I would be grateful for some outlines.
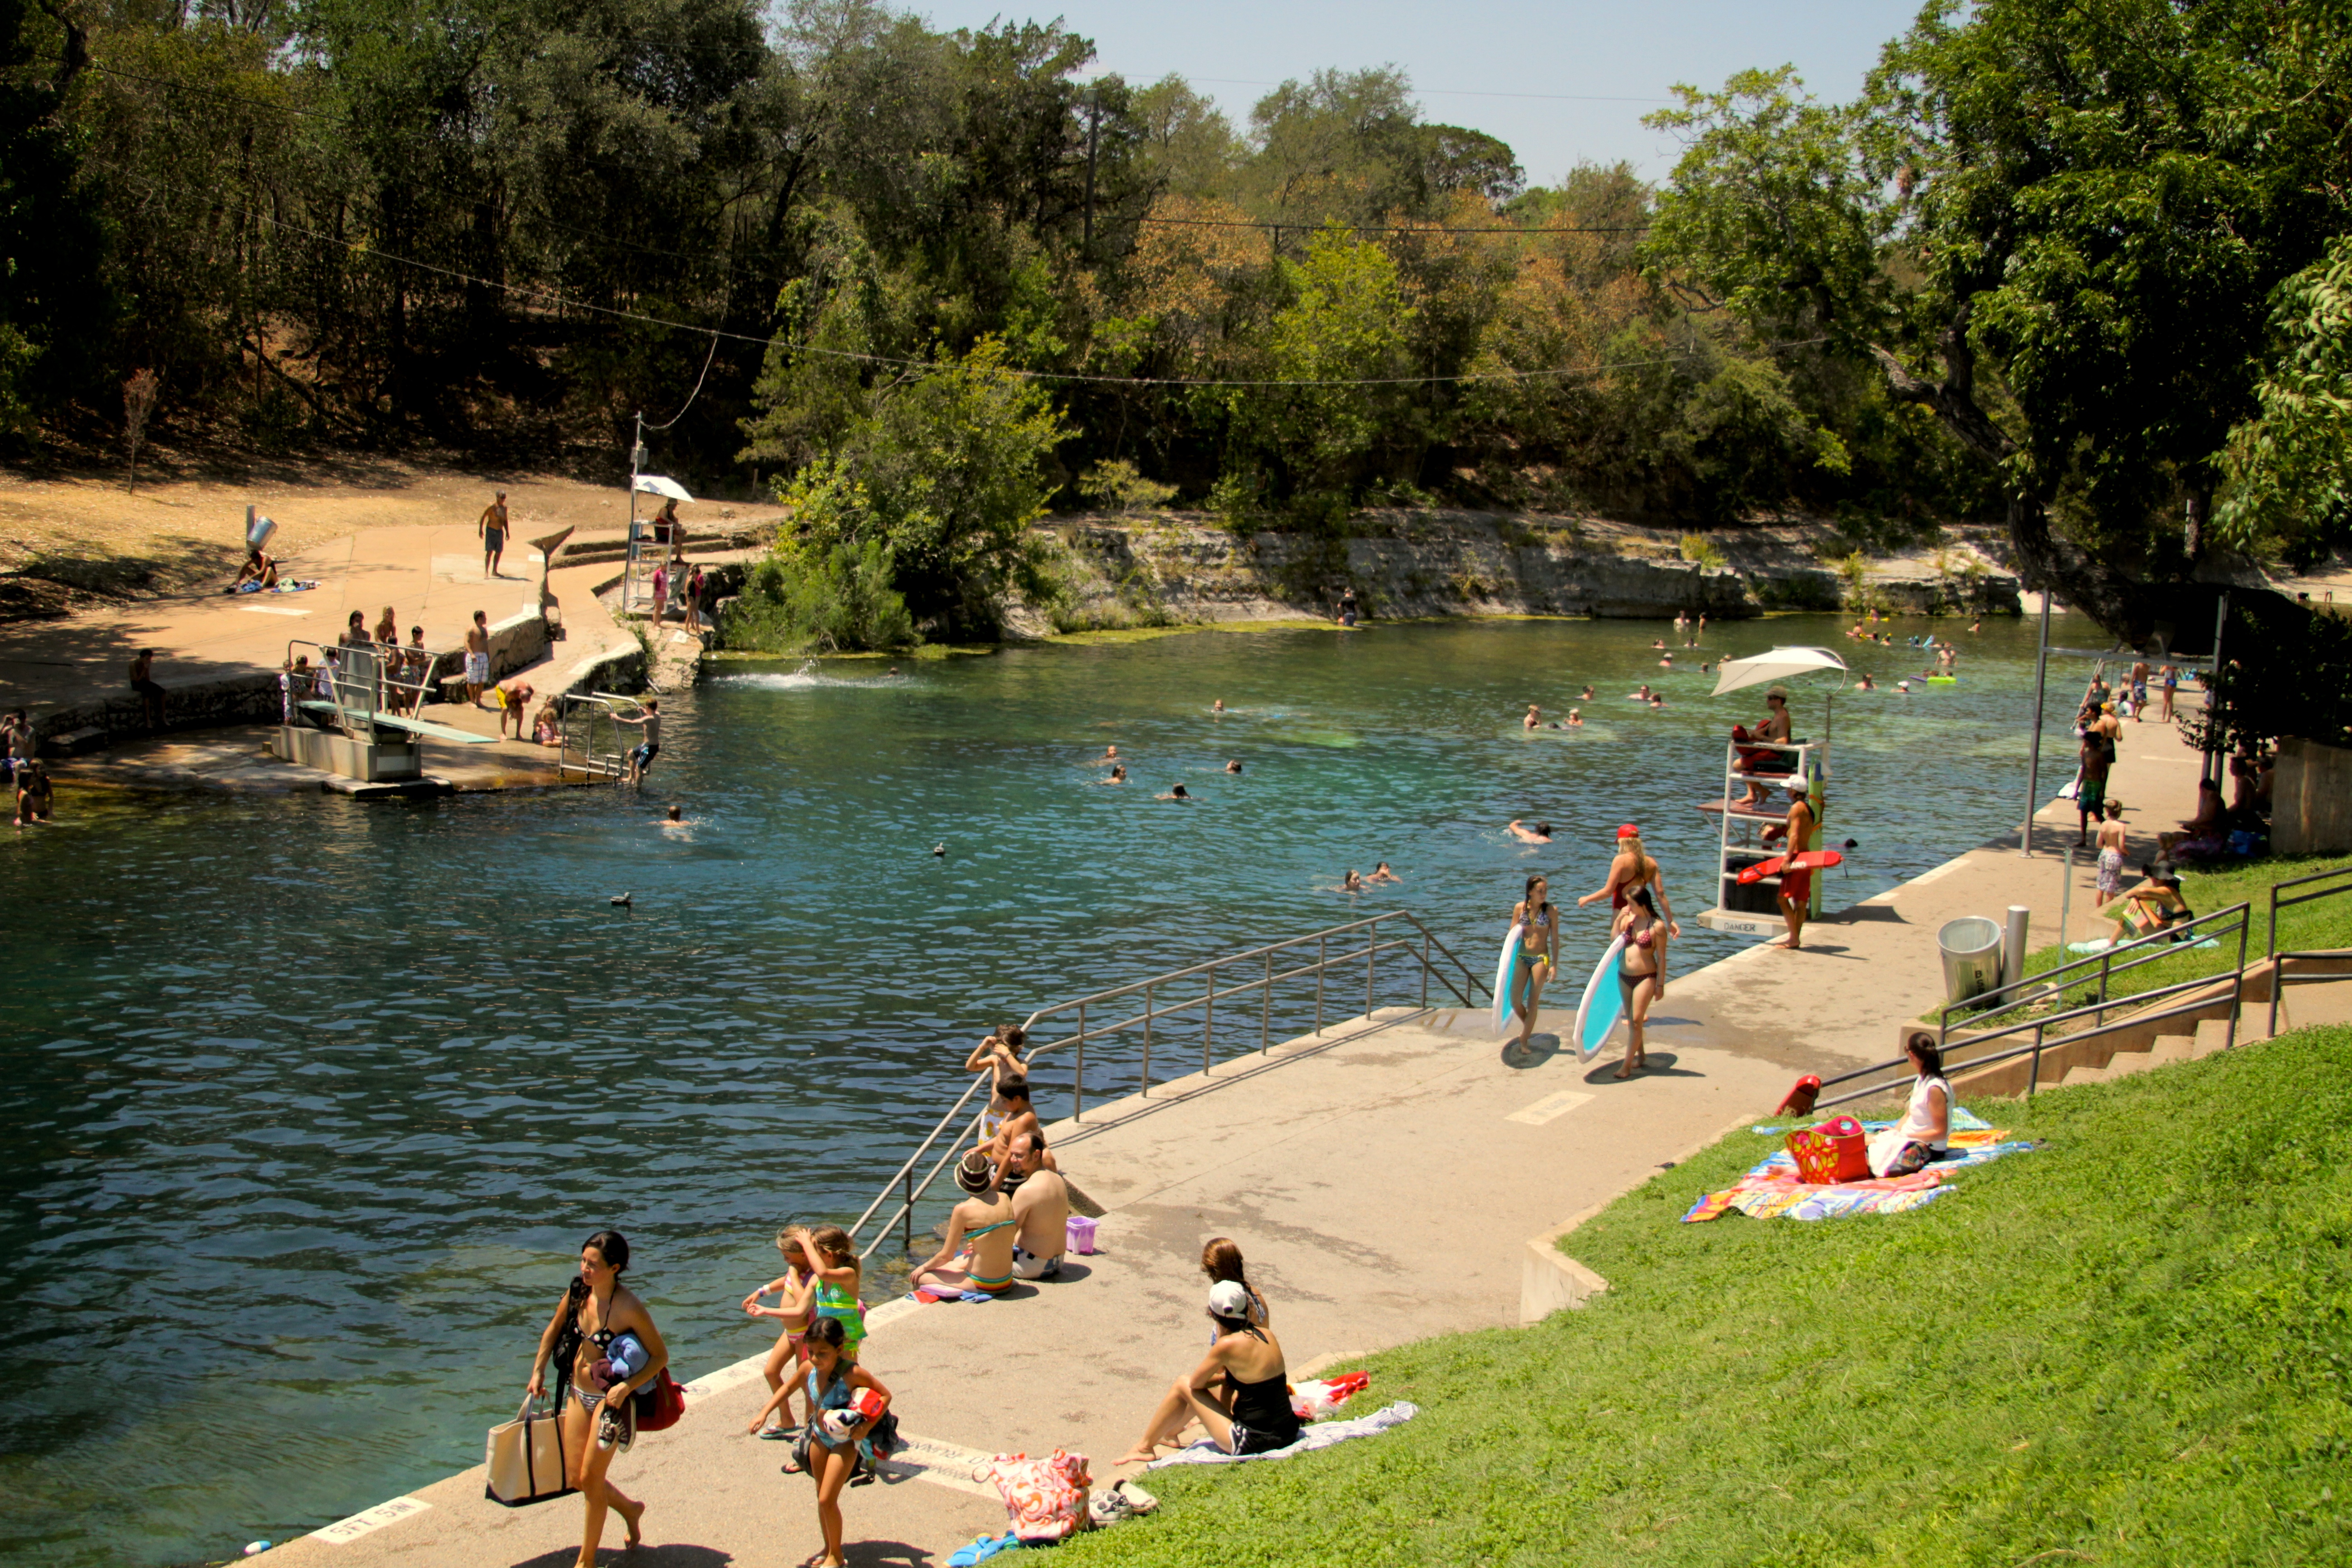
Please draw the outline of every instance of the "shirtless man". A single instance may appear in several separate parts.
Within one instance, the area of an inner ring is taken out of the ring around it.
[[[529,706],[536,689],[525,679],[519,676],[499,683],[494,688],[499,702],[499,726],[500,738],[504,738],[509,716],[512,720],[515,738],[519,742],[524,740],[530,710]]]
[[[2131,668],[2129,680],[2134,722],[2140,722],[2147,704],[2150,668],[2145,658],[2136,660]]]
[[[2076,798],[2078,812],[2078,847],[2087,846],[2090,824],[2102,818],[2105,788],[2114,751],[2104,736],[2095,728],[2085,730],[2081,744]],[[2101,842],[2105,842],[2103,829]]]
[[[465,637],[465,681],[469,703],[479,709],[482,692],[489,682],[489,638],[486,611],[477,610]]]
[[[992,1173],[985,1157],[975,1150],[960,1160],[955,1177],[959,1188],[968,1195],[950,1211],[946,1237],[940,1251],[908,1276],[911,1288],[950,1291],[975,1290],[995,1295],[1010,1288],[1013,1280],[1014,1227],[1019,1224],[1012,1198],[995,1189]]]
[[[1775,685],[1767,693],[1768,716],[1752,734],[1753,741],[1787,744],[1791,733],[1791,722],[1788,710],[1786,691]],[[1751,778],[1740,804],[1753,807],[1766,804],[1766,786]],[[1757,761],[1777,765],[1787,761],[1787,752],[1765,752]],[[1754,771],[1744,766],[1742,771]]]
[[[496,570],[502,557],[503,546],[509,525],[507,493],[501,489],[496,492],[496,499],[485,510],[478,522],[478,531],[485,544],[485,578],[503,575]]]
[[[1781,873],[1777,899],[1788,928],[1788,937],[1782,945],[1789,951],[1801,950],[1801,931],[1809,909],[1812,872],[1809,869],[1784,869]],[[1804,782],[1798,779],[1788,786],[1790,802],[1783,841],[1785,853],[1792,858],[1810,847],[1810,839],[1818,824]]]
[[[643,740],[629,754],[625,782],[639,784],[659,752],[661,719],[657,699],[649,699],[643,704],[643,710],[635,719],[614,715],[614,723],[638,726],[643,731]]]
[[[1019,1223],[1013,1261],[1015,1277],[1025,1279],[1056,1279],[1067,1242],[1067,1222],[1071,1210],[1068,1186],[1059,1173],[1039,1163],[1033,1138],[1025,1134],[1013,1141],[1003,1177]]]
[[[1507,829],[1513,837],[1522,842],[1532,844],[1548,844],[1552,842],[1550,825],[1547,822],[1538,822],[1532,830],[1524,826],[1521,820],[1515,819],[1507,825]]]
[[[1523,729],[1533,731],[1541,727],[1539,705],[1530,703],[1521,722]]]

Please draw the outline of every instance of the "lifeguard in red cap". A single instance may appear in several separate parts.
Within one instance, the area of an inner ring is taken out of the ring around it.
[[[1637,825],[1627,823],[1618,829],[1616,852],[1603,888],[1577,900],[1580,908],[1605,897],[1611,900],[1612,911],[1622,909],[1636,888],[1651,887],[1661,915],[1667,922],[1670,933],[1676,938],[1682,934],[1663,886],[1661,868],[1645,851]]]

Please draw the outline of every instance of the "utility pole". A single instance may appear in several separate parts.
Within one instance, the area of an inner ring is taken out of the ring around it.
[[[1088,122],[1087,150],[1087,158],[1085,194],[1084,244],[1087,252],[1090,257],[1094,239],[1094,216],[1099,105],[1098,85],[1090,83],[1088,97]]]

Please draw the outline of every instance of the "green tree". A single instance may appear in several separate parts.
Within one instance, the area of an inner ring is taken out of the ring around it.
[[[1999,477],[2013,545],[2032,574],[2118,633],[2137,639],[2174,616],[2179,582],[2203,549],[2216,462],[2227,431],[2249,414],[2272,289],[2310,262],[2342,220],[2345,5],[2338,0],[2231,0],[2185,7],[2157,0],[1991,0],[1964,11],[1939,0],[1886,53],[1863,102],[1832,110],[1803,99],[1790,72],[1749,73],[1659,118],[1689,138],[1649,252],[1662,278],[1736,309],[1772,339],[1817,339],[1822,354],[1876,366],[1892,398],[1931,411],[1947,436]]]
[[[105,384],[99,348],[112,322],[114,302],[105,284],[102,219],[92,189],[83,183],[79,135],[64,116],[89,56],[88,36],[75,8],[51,1],[0,0],[0,438],[28,433],[37,416],[73,394]]]
[[[1045,474],[1055,447],[1066,433],[1045,394],[1009,366],[1002,342],[984,337],[966,357],[941,359],[886,387],[834,454],[817,458],[778,489],[793,510],[803,549],[814,552],[878,544],[888,551],[894,585],[919,626],[955,636],[994,636],[1009,589],[1027,584],[1032,564],[1028,526],[1042,515],[1054,487]]]
[[[2308,560],[2342,539],[2352,521],[2352,237],[2331,240],[2326,258],[2282,285],[2273,319],[2280,348],[2272,369],[2256,388],[2260,414],[2232,430],[2223,460],[2227,485],[2216,515],[2217,532],[2226,543],[2256,552],[2281,547]]]

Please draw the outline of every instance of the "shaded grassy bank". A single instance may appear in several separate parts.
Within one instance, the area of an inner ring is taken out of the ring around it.
[[[2030,1106],[1982,1105],[1989,1118],[2047,1146],[1960,1176],[1956,1193],[1908,1215],[1842,1221],[1677,1223],[1691,1200],[1760,1158],[1774,1141],[1742,1131],[1645,1184],[1567,1238],[1570,1251],[1612,1281],[1609,1294],[1539,1325],[1431,1340],[1374,1358],[1368,1405],[1411,1398],[1423,1414],[1397,1431],[1292,1461],[1152,1475],[1161,1511],[1066,1548],[1090,1561],[1143,1563],[2329,1563],[2352,1560],[2352,1029],[2315,1029],[2107,1084],[2046,1092]]]

